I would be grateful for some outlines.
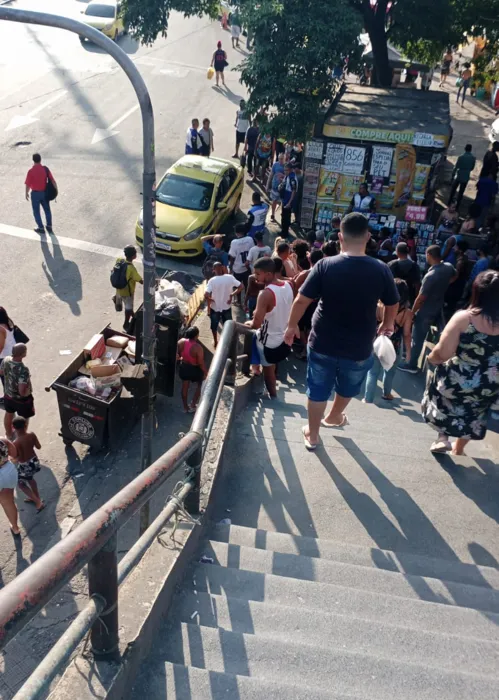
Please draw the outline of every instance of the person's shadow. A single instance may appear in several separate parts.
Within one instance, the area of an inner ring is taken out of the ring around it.
[[[77,317],[82,313],[79,304],[82,298],[82,283],[81,274],[77,265],[74,261],[65,259],[62,252],[62,249],[55,235],[50,236],[52,243],[52,252],[51,252],[47,236],[43,235],[40,240],[42,252],[45,260],[42,264],[42,268],[45,274],[50,287],[57,296],[63,301],[68,304],[72,312]]]

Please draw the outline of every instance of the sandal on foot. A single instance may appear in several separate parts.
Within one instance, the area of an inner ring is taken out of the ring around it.
[[[444,441],[440,440],[435,442],[431,445],[430,450],[433,453],[441,453],[450,452],[452,449],[451,443],[448,441]]]
[[[37,511],[37,513],[39,513],[45,509],[46,505],[44,502],[41,502],[41,505],[36,509]]]
[[[303,426],[302,429],[303,438],[304,444],[307,450],[311,451],[315,451],[318,447],[318,443],[315,444],[310,442],[309,438],[307,437],[305,433],[307,426]]]
[[[321,419],[321,424],[323,427],[330,428],[340,428],[350,424],[348,418],[346,414],[342,414],[342,419],[340,423],[338,424],[333,424],[327,423],[325,419]]]

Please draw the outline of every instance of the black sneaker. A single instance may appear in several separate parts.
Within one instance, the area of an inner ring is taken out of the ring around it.
[[[49,234],[53,234],[53,228],[50,226],[46,226],[46,230]]]
[[[43,228],[35,228],[34,231],[39,234],[43,234],[45,233],[45,229]]]

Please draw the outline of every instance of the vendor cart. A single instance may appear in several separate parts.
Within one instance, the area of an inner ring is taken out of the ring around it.
[[[127,391],[124,386],[112,392],[111,396],[106,399],[69,386],[70,381],[78,376],[87,359],[82,350],[46,390],[53,389],[57,395],[61,424],[60,434],[65,445],[70,445],[75,441],[85,444],[93,448],[100,449],[106,446],[113,449],[119,446],[124,435],[129,433],[140,414],[138,400]],[[134,341],[133,337],[122,332],[113,330],[109,325],[100,332],[106,341],[113,336],[119,336]]]
[[[176,369],[177,344],[183,330],[191,324],[195,318],[204,299],[206,284],[201,278],[184,273],[168,271],[160,278],[170,281],[179,282],[189,295],[185,309],[185,313],[181,313],[179,308],[157,309],[155,314],[156,334],[156,375],[155,388],[158,393],[168,396],[173,396],[175,383]],[[132,330],[137,339],[136,348],[136,361],[140,363],[142,356],[143,304],[135,312]]]

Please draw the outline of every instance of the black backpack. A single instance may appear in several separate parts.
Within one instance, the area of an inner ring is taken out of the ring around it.
[[[45,165],[44,168],[47,176],[47,180],[45,190],[45,196],[48,201],[52,201],[56,199],[58,195],[58,191],[57,188],[52,181],[50,177],[50,171]]]
[[[125,260],[118,260],[115,264],[111,272],[110,280],[112,287],[118,290],[122,290],[128,287],[127,272],[127,268],[129,263]]]

